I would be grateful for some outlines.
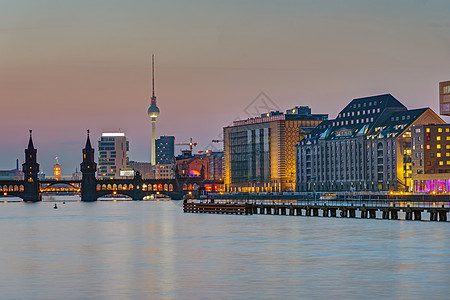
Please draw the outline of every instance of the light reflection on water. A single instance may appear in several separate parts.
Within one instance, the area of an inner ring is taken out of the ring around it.
[[[390,298],[427,299],[448,297],[448,276],[450,272],[450,259],[448,255],[450,232],[450,223],[414,222],[379,220],[257,215],[243,216],[195,214],[182,214],[181,202],[104,202],[90,203],[68,202],[58,204],[59,209],[53,209],[54,203],[0,203],[0,223],[2,230],[0,272],[1,299],[68,299],[140,299],[288,299],[311,298],[344,299]]]

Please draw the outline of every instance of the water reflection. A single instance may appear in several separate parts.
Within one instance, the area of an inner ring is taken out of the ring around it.
[[[372,299],[387,298],[446,298],[450,260],[448,256],[450,229],[449,223],[407,222],[386,220],[325,218],[257,215],[248,216],[185,214],[176,202],[107,202],[81,203],[68,201],[57,210],[52,209],[54,203],[1,203],[0,220],[2,235],[0,250],[3,256],[0,261],[2,289],[2,298],[67,299],[155,298],[160,299],[233,299],[254,298],[277,299],[318,298]]]

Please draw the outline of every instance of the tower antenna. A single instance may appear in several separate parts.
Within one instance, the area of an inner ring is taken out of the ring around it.
[[[156,100],[155,91],[155,84],[154,67],[154,54],[152,54],[152,99],[153,101]]]

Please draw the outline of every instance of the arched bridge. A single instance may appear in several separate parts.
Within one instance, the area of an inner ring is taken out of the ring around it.
[[[128,196],[135,200],[141,200],[146,196],[154,194],[161,194],[166,195],[176,200],[181,200],[185,195],[189,194],[194,197],[198,196],[199,191],[205,188],[205,186],[214,186],[222,182],[206,180],[199,177],[195,177],[168,179],[143,179],[138,171],[133,179],[97,179],[95,175],[96,171],[96,164],[94,160],[94,150],[91,145],[88,133],[86,145],[83,151],[83,158],[81,166],[82,179],[69,181],[43,180],[39,180],[38,176],[39,168],[37,161],[37,151],[34,147],[30,130],[30,137],[28,147],[25,151],[25,163],[23,164],[24,180],[0,180],[0,196],[13,196],[21,198],[25,201],[37,202],[35,201],[41,201],[43,193],[61,191],[76,193],[81,193],[81,201],[95,201],[99,198],[108,195],[120,194]]]

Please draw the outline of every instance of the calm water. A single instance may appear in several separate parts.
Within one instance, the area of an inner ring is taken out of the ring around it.
[[[247,216],[183,214],[180,202],[171,201],[161,202],[104,201],[92,203],[70,202],[58,203],[59,209],[53,209],[54,203],[0,203],[1,252],[0,269],[0,299],[292,299],[383,299],[387,298],[408,299],[450,299],[450,223],[413,222],[381,220],[259,215]]]

